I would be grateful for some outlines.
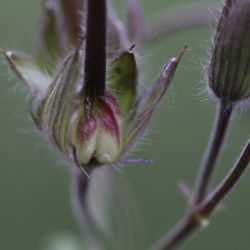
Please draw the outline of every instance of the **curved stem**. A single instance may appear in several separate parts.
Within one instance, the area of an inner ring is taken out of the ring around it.
[[[83,170],[76,166],[73,166],[72,175],[72,204],[76,219],[78,223],[84,234],[85,240],[87,245],[93,249],[110,249],[110,247],[105,235],[104,235],[102,231],[97,224],[92,213],[90,209],[88,196],[91,195],[91,179],[85,174]]]
[[[250,140],[249,140],[242,153],[239,159],[235,165],[228,174],[223,181],[219,184],[215,190],[208,195],[206,199],[202,202],[200,206],[200,210],[203,216],[205,216],[209,215],[224,197],[229,194],[229,193],[235,185],[239,180],[246,170],[250,160]]]
[[[214,190],[207,197],[204,201],[191,211],[175,229],[171,233],[166,235],[153,249],[165,250],[169,250],[173,249],[184,240],[192,233],[197,229],[203,225],[202,222],[207,220],[214,210],[220,203],[224,197],[230,193],[246,170],[249,164],[250,158],[250,139],[244,149],[240,157],[234,166],[228,174]]]
[[[204,157],[198,174],[196,179],[194,195],[192,202],[192,206],[195,206],[201,202],[206,194],[206,192],[210,183],[211,178],[216,166],[217,161],[222,148],[223,144],[229,125],[232,114],[233,109],[233,105],[227,104],[226,102],[220,101],[218,108],[214,126]]]
[[[190,28],[210,25],[213,21],[211,17],[211,12],[215,9],[214,5],[202,4],[190,4],[182,6],[169,10],[154,21],[146,26],[147,27],[145,39],[147,43],[155,42],[160,39],[178,31]]]
[[[165,237],[157,243],[157,246],[155,246],[151,249],[153,250],[157,249],[162,250],[167,250],[174,249],[174,247],[175,247],[187,238],[190,234],[198,225],[198,224],[194,217],[190,216],[187,216],[183,218],[183,219],[180,223],[176,225],[172,232],[171,232]]]
[[[81,225],[85,220],[86,213],[88,209],[87,206],[86,201],[87,203],[87,197],[90,181],[89,177],[82,171],[78,167],[74,166],[73,165],[72,174],[72,199],[73,209],[78,222]]]

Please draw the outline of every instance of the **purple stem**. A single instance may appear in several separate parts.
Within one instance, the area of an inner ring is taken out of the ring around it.
[[[78,166],[73,166],[72,181],[72,196],[73,208],[76,215],[80,223],[80,224],[84,222],[88,208],[87,205],[87,195],[89,187],[90,180],[88,176],[82,171],[80,169]]]
[[[217,114],[215,121],[214,128],[213,128],[209,143],[202,162],[199,173],[196,179],[196,182],[192,206],[195,206],[200,203],[203,199],[209,186],[212,175],[215,169],[218,158],[222,149],[223,144],[229,125],[232,114],[233,109],[233,105],[229,104],[226,102],[220,101]]]
[[[242,152],[240,157],[234,166],[228,174],[214,190],[204,200],[204,201],[188,213],[181,222],[177,225],[173,231],[168,234],[155,246],[151,249],[164,250],[169,250],[173,249],[187,238],[192,233],[198,228],[202,226],[202,221],[207,220],[215,209],[220,203],[225,196],[228,195],[238,182],[240,178],[244,173],[249,165],[250,157],[250,140],[249,140]]]
[[[85,68],[84,83],[84,87],[82,93],[92,104],[95,99],[101,98],[104,94],[105,90],[106,76],[106,57],[107,35],[107,7],[106,0],[89,0],[87,8],[87,22],[86,45]]]
[[[104,249],[109,249],[108,242],[104,233],[98,225],[95,220],[94,216],[91,211],[88,202],[88,196],[91,195],[91,180],[82,169],[78,166],[73,166],[72,177],[72,203],[77,222],[78,222],[84,234],[85,239],[87,244],[94,244],[96,249],[100,249],[100,245],[104,247]]]

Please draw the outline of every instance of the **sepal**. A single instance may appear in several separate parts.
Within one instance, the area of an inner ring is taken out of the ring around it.
[[[32,93],[37,92],[44,92],[48,87],[52,81],[52,77],[45,71],[43,71],[30,59],[24,55],[20,53],[11,51],[0,51],[0,52],[5,58],[10,67],[18,78],[20,80],[21,80],[24,85],[29,88],[29,89]]]
[[[131,49],[123,52],[113,61],[109,67],[108,74],[108,85],[110,90],[116,95],[120,105],[123,114],[127,114],[135,104],[137,93],[137,66],[134,54]]]
[[[122,154],[126,153],[144,133],[150,122],[155,110],[171,83],[175,74],[177,67],[187,48],[187,45],[177,58],[172,58],[163,68],[160,74],[155,83],[150,86],[150,87],[139,96],[125,123],[126,124],[123,136],[124,143],[123,146],[123,150]]]

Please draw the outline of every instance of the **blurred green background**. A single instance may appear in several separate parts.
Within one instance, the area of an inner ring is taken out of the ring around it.
[[[173,86],[163,101],[145,138],[131,157],[143,157],[155,159],[153,166],[128,166],[123,171],[127,178],[138,204],[143,220],[147,245],[151,244],[157,239],[178,220],[184,211],[186,202],[177,188],[177,181],[183,180],[192,185],[202,156],[213,121],[215,103],[204,91],[206,87],[202,75],[208,49],[213,31],[212,27],[208,23],[207,27],[197,28],[180,32],[146,47],[144,53],[141,58],[142,82],[146,85],[154,81],[156,75],[166,61],[177,54],[184,45],[188,44],[190,48],[179,68]],[[42,249],[50,237],[62,233],[74,237],[80,237],[80,233],[71,210],[69,185],[70,179],[68,167],[37,133],[27,113],[26,102],[26,93],[1,59],[0,74],[0,250],[29,250]],[[249,236],[250,228],[250,200],[248,196],[250,187],[250,177],[248,172],[239,185],[225,202],[226,211],[216,213],[209,227],[195,236],[179,249],[185,250],[208,250],[212,249],[243,250],[248,250],[250,242]],[[36,28],[40,17],[41,1],[25,0],[0,0],[0,47],[7,49],[12,49],[34,53],[36,41]],[[219,180],[231,166],[249,135],[249,114],[240,110],[235,116],[216,178]],[[199,3],[202,1],[146,0],[141,1],[146,20],[150,21],[160,13],[182,3],[193,2]],[[114,1],[120,16],[124,16],[125,12],[124,3],[119,0]],[[220,6],[220,1],[213,1],[216,7]]]

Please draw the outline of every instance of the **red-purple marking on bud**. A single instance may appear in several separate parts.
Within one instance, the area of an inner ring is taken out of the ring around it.
[[[106,94],[102,101],[100,103],[100,112],[99,116],[100,118],[100,122],[103,127],[106,131],[110,133],[110,135],[115,137],[118,143],[120,143],[120,130],[118,122],[118,117],[119,119],[120,112],[117,101],[116,100],[112,95],[108,94]]]
[[[80,142],[82,142],[86,141],[95,133],[97,128],[97,124],[96,120],[94,116],[90,116],[92,117],[85,117],[80,119],[78,124],[77,127],[77,137]]]

